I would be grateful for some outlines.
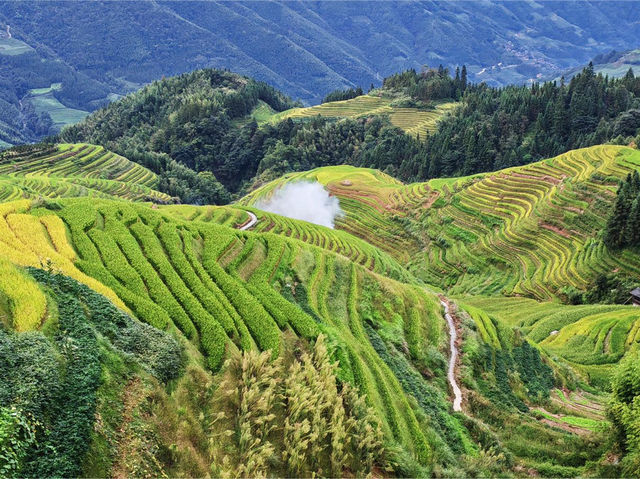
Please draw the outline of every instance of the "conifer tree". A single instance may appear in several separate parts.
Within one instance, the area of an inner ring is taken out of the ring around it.
[[[466,65],[464,65],[462,66],[461,77],[461,90],[464,92],[467,88],[467,72]]]
[[[625,225],[625,234],[624,241],[627,246],[635,246],[640,244],[640,196],[636,196],[635,200],[633,201],[631,209]]]
[[[625,227],[627,214],[626,200],[623,187],[618,188],[617,196],[613,211],[606,225],[604,241],[607,246],[614,249],[622,246],[622,234]]]

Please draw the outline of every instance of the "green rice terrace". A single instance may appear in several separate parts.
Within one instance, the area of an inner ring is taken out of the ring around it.
[[[158,190],[156,174],[100,147],[87,144],[61,144],[5,151],[0,159],[0,442],[13,455],[10,464],[0,452],[3,476],[78,476],[261,477],[354,476],[459,477],[463,476],[570,477],[601,474],[611,463],[604,434],[611,423],[606,413],[615,366],[637,350],[640,339],[640,311],[628,305],[562,305],[562,288],[586,289],[597,273],[614,270],[638,277],[640,258],[632,249],[613,254],[603,246],[601,235],[619,180],[640,166],[640,151],[607,145],[575,151],[537,163],[488,174],[406,185],[377,170],[340,166],[289,174],[258,189],[235,204],[223,206],[178,205]],[[286,183],[317,180],[339,203],[345,215],[337,217],[334,229],[256,209]],[[462,411],[452,409],[457,385],[461,389]],[[459,338],[451,345],[452,326]],[[459,359],[450,362],[453,347]],[[445,321],[445,304],[452,323]]]
[[[0,154],[0,200],[5,201],[24,198],[51,197],[69,197],[88,196],[106,198],[120,198],[134,201],[143,200],[157,202],[171,202],[169,195],[153,190],[157,183],[157,176],[149,170],[101,147],[87,144],[60,144],[45,146],[23,152],[19,149],[6,151]]]
[[[561,156],[529,165],[465,178],[437,179],[424,183],[405,185],[377,171],[350,167],[326,167],[307,172],[290,174],[253,192],[241,202],[249,205],[270,194],[282,184],[303,180],[320,182],[339,199],[346,216],[338,221],[338,227],[381,247],[400,260],[412,259],[410,269],[427,283],[440,286],[453,292],[480,295],[520,295],[542,300],[551,300],[567,285],[583,290],[597,273],[618,270],[637,275],[640,271],[640,259],[632,250],[615,255],[607,250],[598,235],[604,227],[615,196],[618,181],[640,166],[640,152],[629,147],[599,146],[570,152]]]
[[[389,97],[369,95],[363,95],[352,99],[329,102],[315,106],[303,108],[295,108],[281,112],[269,117],[269,121],[275,122],[290,118],[311,118],[317,116],[333,118],[355,118],[376,115],[388,115],[392,124],[409,134],[423,138],[429,133],[435,131],[437,122],[446,113],[457,106],[457,102],[438,102],[433,109],[424,109],[393,106],[394,99]]]

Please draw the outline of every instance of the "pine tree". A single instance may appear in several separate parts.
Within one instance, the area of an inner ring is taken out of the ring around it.
[[[462,66],[461,77],[461,90],[464,92],[467,88],[467,72],[466,65],[464,65]]]
[[[626,245],[631,247],[640,245],[640,196],[636,196],[635,200],[633,201],[631,210],[627,219],[625,227],[625,236],[624,240]]]
[[[640,195],[640,175],[637,170],[634,170],[630,180],[631,184],[631,193],[634,197]]]
[[[628,213],[626,196],[624,187],[619,187],[617,196],[613,211],[606,225],[604,241],[609,248],[617,249],[623,246],[623,232],[625,228]]]

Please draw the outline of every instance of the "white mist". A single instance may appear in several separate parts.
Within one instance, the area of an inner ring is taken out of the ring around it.
[[[334,229],[335,219],[343,215],[338,198],[331,196],[320,183],[300,181],[300,182],[289,183],[275,191],[271,197],[259,200],[254,206],[262,210],[295,219],[302,220]]]

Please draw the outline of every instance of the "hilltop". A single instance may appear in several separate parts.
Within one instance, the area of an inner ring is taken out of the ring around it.
[[[414,71],[416,90],[383,88],[368,96],[360,96],[344,102],[331,102],[305,109],[265,83],[222,70],[201,70],[192,73],[160,80],[97,111],[78,124],[65,129],[59,136],[66,141],[98,144],[150,169],[173,185],[175,177],[185,177],[190,180],[200,174],[213,174],[211,188],[200,188],[191,181],[183,188],[175,188],[171,193],[185,202],[215,204],[223,204],[250,188],[252,184],[272,179],[291,170],[302,170],[321,165],[347,163],[366,165],[382,160],[389,161],[398,149],[414,155],[420,151],[420,138],[435,130],[437,122],[457,105],[455,101],[463,92],[460,79],[454,80],[447,71],[431,71],[419,77]],[[443,91],[432,91],[435,84],[445,84]]]
[[[364,95],[353,99],[329,102],[313,107],[291,109],[271,116],[266,121],[276,122],[288,119],[321,117],[336,118],[355,118],[376,115],[388,115],[392,125],[400,128],[407,133],[418,138],[424,138],[427,134],[435,131],[437,123],[444,114],[457,106],[456,102],[441,102],[430,108],[419,108],[395,106],[393,98],[385,98],[382,93],[378,95]]]
[[[611,77],[622,77],[628,73],[629,69],[639,70],[640,66],[640,49],[634,49],[620,52],[614,50],[610,52],[601,54],[593,58],[592,63],[596,72]],[[574,68],[563,72],[562,75],[565,79],[570,79],[576,74],[580,72],[581,68]],[[560,76],[557,76],[556,81],[560,81]]]

